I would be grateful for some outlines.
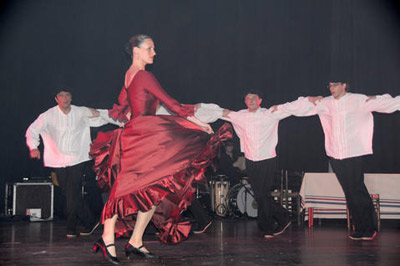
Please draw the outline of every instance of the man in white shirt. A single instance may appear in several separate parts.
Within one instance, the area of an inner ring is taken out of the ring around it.
[[[241,149],[245,156],[246,160],[246,169],[252,189],[258,204],[258,224],[259,228],[263,233],[265,238],[271,238],[284,232],[290,226],[291,222],[288,211],[274,201],[271,195],[271,187],[276,171],[277,166],[276,153],[275,149],[278,142],[278,129],[279,121],[291,115],[301,116],[306,115],[314,108],[312,102],[315,98],[299,98],[298,100],[284,104],[284,112],[277,110],[275,106],[269,109],[261,108],[262,98],[260,92],[254,91],[249,91],[246,95],[244,101],[248,109],[233,112],[228,110],[224,110],[222,119],[226,120],[231,122],[234,128],[236,133],[240,139]]]
[[[373,240],[377,234],[376,229],[376,216],[370,195],[364,183],[363,157],[373,153],[372,147],[373,129],[374,124],[372,112],[390,113],[400,110],[400,96],[393,98],[387,94],[379,96],[369,97],[365,95],[352,93],[347,92],[349,87],[347,83],[339,82],[329,82],[329,88],[332,95],[318,101],[314,110],[308,114],[313,115],[318,114],[322,125],[325,136],[325,149],[333,169],[344,192],[355,229],[355,231],[348,237],[353,240]],[[291,110],[285,110],[285,106],[278,106],[279,111],[291,113]]]
[[[373,129],[374,122],[372,112],[390,113],[400,110],[400,96],[393,98],[387,94],[381,96],[369,97],[365,95],[352,93],[347,92],[349,84],[341,82],[329,82],[330,96],[318,101],[314,111],[310,115],[318,114],[322,125],[325,136],[325,145],[326,153],[329,158],[333,169],[344,192],[348,206],[355,228],[355,232],[348,237],[353,240],[373,240],[377,234],[376,229],[376,216],[370,195],[364,183],[364,173],[362,165],[363,160],[363,156],[373,153],[372,147]],[[285,107],[281,105],[278,110],[284,111]]]
[[[90,133],[90,127],[97,127],[109,123],[101,118],[97,110],[71,105],[72,96],[69,90],[65,89],[61,89],[57,91],[55,98],[58,105],[41,114],[29,127],[26,132],[26,143],[30,150],[30,158],[40,159],[41,155],[38,149],[41,135],[44,145],[44,151],[43,155],[44,165],[54,169],[57,176],[57,180],[66,198],[67,218],[67,237],[77,237],[76,227],[78,218],[86,228],[79,234],[84,235],[90,235],[96,228],[99,224],[82,198],[81,192],[83,169],[84,163],[90,160],[89,151],[91,142]]]

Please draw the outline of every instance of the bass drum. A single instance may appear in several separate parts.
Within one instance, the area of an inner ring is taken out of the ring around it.
[[[241,214],[246,215],[250,217],[257,217],[258,211],[258,206],[254,196],[254,193],[251,188],[250,184],[243,185],[241,184],[237,184],[230,189],[227,196],[227,201],[228,209],[232,215]]]

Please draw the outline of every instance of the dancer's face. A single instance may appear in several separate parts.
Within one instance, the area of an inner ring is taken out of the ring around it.
[[[260,103],[261,105],[262,99],[256,94],[247,94],[245,98],[245,103],[247,107],[250,112],[254,112],[258,110],[260,107]]]
[[[56,95],[55,99],[58,105],[61,109],[66,109],[70,107],[72,99],[72,96],[70,92],[62,91],[61,91]]]
[[[152,64],[154,60],[154,56],[156,55],[154,42],[150,39],[146,39],[141,45],[140,47],[135,47],[135,53],[138,60],[142,61],[146,64]]]
[[[330,90],[331,94],[335,99],[339,99],[346,94],[346,83],[336,82],[330,82],[328,86]]]

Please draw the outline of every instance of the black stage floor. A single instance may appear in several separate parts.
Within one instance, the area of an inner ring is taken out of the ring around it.
[[[154,253],[162,257],[158,259],[149,260],[138,258],[130,261],[125,257],[123,247],[128,239],[118,239],[116,244],[118,255],[123,265],[138,265],[142,266],[155,265],[230,265],[370,265],[400,265],[400,236],[399,223],[395,221],[390,224],[383,223],[381,232],[374,241],[353,241],[348,239],[345,224],[341,222],[324,221],[321,226],[317,225],[311,230],[306,227],[291,226],[284,234],[272,239],[264,239],[257,230],[255,220],[215,219],[211,227],[203,234],[197,235],[191,234],[189,239],[177,245],[170,245],[160,244],[153,233],[146,233],[145,238],[145,244]],[[60,220],[50,222],[0,222],[0,265],[108,265],[100,253],[92,254],[93,243],[101,236],[101,229],[97,230],[92,236],[69,239],[65,239],[65,223]]]

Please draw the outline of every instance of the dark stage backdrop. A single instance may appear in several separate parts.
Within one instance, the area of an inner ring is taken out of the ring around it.
[[[25,142],[25,130],[40,113],[55,105],[52,90],[58,86],[74,87],[73,104],[100,108],[110,108],[115,101],[122,85],[124,73],[130,62],[123,51],[123,46],[134,33],[151,34],[156,44],[157,57],[151,69],[167,92],[183,103],[211,102],[235,110],[244,108],[242,94],[244,89],[257,89],[265,92],[264,107],[294,100],[299,96],[316,95],[328,96],[327,82],[331,79],[341,79],[351,82],[353,91],[370,95],[388,93],[394,96],[399,94],[400,74],[400,32],[399,7],[395,1],[357,0],[275,0],[183,0],[179,1],[157,0],[136,1],[132,0],[50,0],[18,1],[14,0],[2,3],[0,18],[0,70],[2,139],[0,190],[3,194],[5,181],[17,181],[25,177],[42,175],[41,162],[30,160]],[[278,152],[280,168],[307,171],[327,171],[328,165],[324,152],[322,128],[317,117],[284,119],[280,124]],[[374,155],[369,157],[366,171],[371,172],[400,172],[400,113],[387,115],[375,114]]]

